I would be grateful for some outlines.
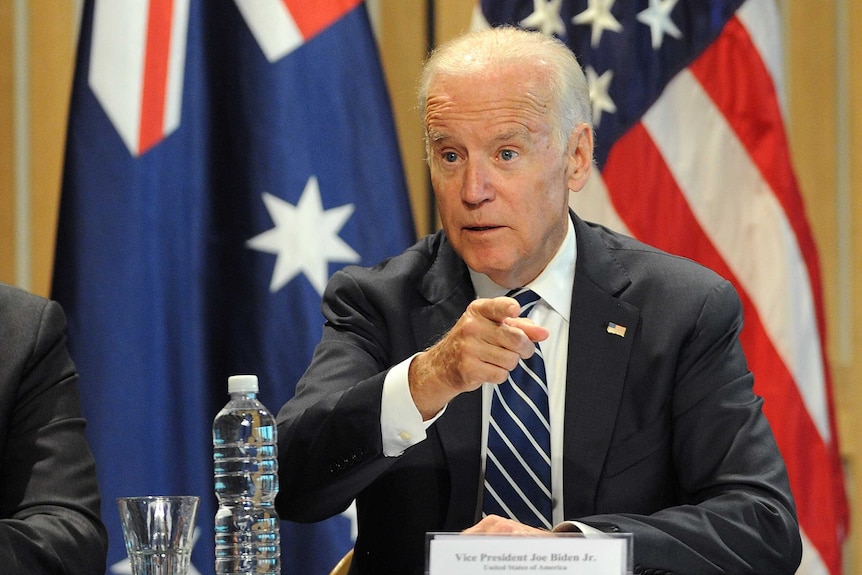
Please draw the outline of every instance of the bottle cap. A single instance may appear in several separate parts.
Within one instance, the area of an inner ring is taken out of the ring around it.
[[[228,378],[228,393],[256,393],[259,391],[258,384],[258,377],[255,375],[233,375]]]

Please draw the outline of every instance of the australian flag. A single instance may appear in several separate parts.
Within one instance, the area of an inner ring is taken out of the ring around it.
[[[52,296],[67,309],[71,350],[80,372],[83,409],[96,458],[103,501],[102,513],[110,534],[109,573],[130,573],[114,498],[127,495],[190,494],[202,497],[191,574],[213,572],[213,492],[211,427],[214,416],[227,401],[227,377],[247,372],[260,376],[262,401],[274,412],[292,395],[323,329],[319,300],[331,272],[348,263],[371,265],[406,248],[415,238],[390,105],[365,7],[360,0],[91,0],[85,1],[70,114]],[[352,520],[343,515],[308,527],[285,522],[282,534],[283,573],[325,574],[352,545]]]

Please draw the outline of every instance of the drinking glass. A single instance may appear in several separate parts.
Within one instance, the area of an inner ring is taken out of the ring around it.
[[[117,500],[127,552],[130,559],[133,575],[187,575],[189,570],[193,531],[199,500],[198,496],[143,496],[141,497],[122,497]]]

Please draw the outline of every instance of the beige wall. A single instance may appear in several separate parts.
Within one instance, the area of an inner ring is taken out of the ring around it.
[[[852,104],[862,102],[862,50],[858,35],[862,19],[862,6],[854,0],[827,2],[816,0],[785,0],[781,4],[785,17],[785,36],[789,107],[788,128],[794,163],[820,255],[827,313],[827,341],[841,444],[851,508],[851,538],[848,544],[846,561],[848,574],[862,574],[862,483],[860,476],[862,417],[862,386],[859,381],[862,365],[862,345],[857,326],[862,325],[862,298],[856,296],[862,283],[862,166],[859,159],[862,148],[862,110]]]
[[[14,235],[14,220],[15,210],[13,180],[14,153],[13,146],[14,137],[13,74],[11,62],[14,43],[13,11],[11,2],[0,2],[0,281],[10,282],[15,280]]]
[[[829,323],[827,337],[851,502],[862,500],[862,487],[858,474],[862,429],[862,389],[856,377],[862,367],[862,341],[855,332],[862,323],[862,299],[853,296],[862,283],[862,107],[850,104],[862,101],[862,44],[857,36],[862,27],[862,3],[851,0],[784,0],[779,2],[785,18],[790,139],[796,168],[820,253]],[[0,0],[0,279],[46,295],[49,289],[67,103],[74,53],[76,0]],[[381,49],[394,107],[419,232],[430,230],[420,127],[415,110],[414,86],[426,45],[425,0],[376,0]],[[437,40],[448,38],[467,27],[472,4],[469,0],[437,0],[435,7]],[[860,512],[854,514],[847,573],[862,573],[862,507],[854,505]],[[24,70],[27,86],[25,102],[16,101],[16,64]],[[25,221],[15,215],[20,203],[15,191],[24,189]],[[24,64],[14,48],[23,37],[26,48]],[[30,142],[23,151],[15,143]],[[24,262],[15,252],[24,249]],[[16,8],[24,6],[25,19]]]
[[[74,60],[78,9],[76,0],[55,0],[51,2],[0,0],[0,281],[17,284],[44,295],[48,293],[52,266],[67,111]]]

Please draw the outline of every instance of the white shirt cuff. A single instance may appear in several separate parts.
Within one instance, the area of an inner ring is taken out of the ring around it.
[[[422,417],[414,402],[409,388],[408,375],[409,366],[416,354],[414,355],[391,368],[385,378],[383,388],[381,410],[381,427],[383,452],[385,456],[392,457],[400,456],[406,449],[426,439],[426,431],[444,412],[445,408],[428,421],[423,422]]]
[[[602,531],[591,526],[578,521],[573,521],[565,521],[555,526],[552,531],[555,532],[579,532],[586,535],[597,534],[601,534]]]

